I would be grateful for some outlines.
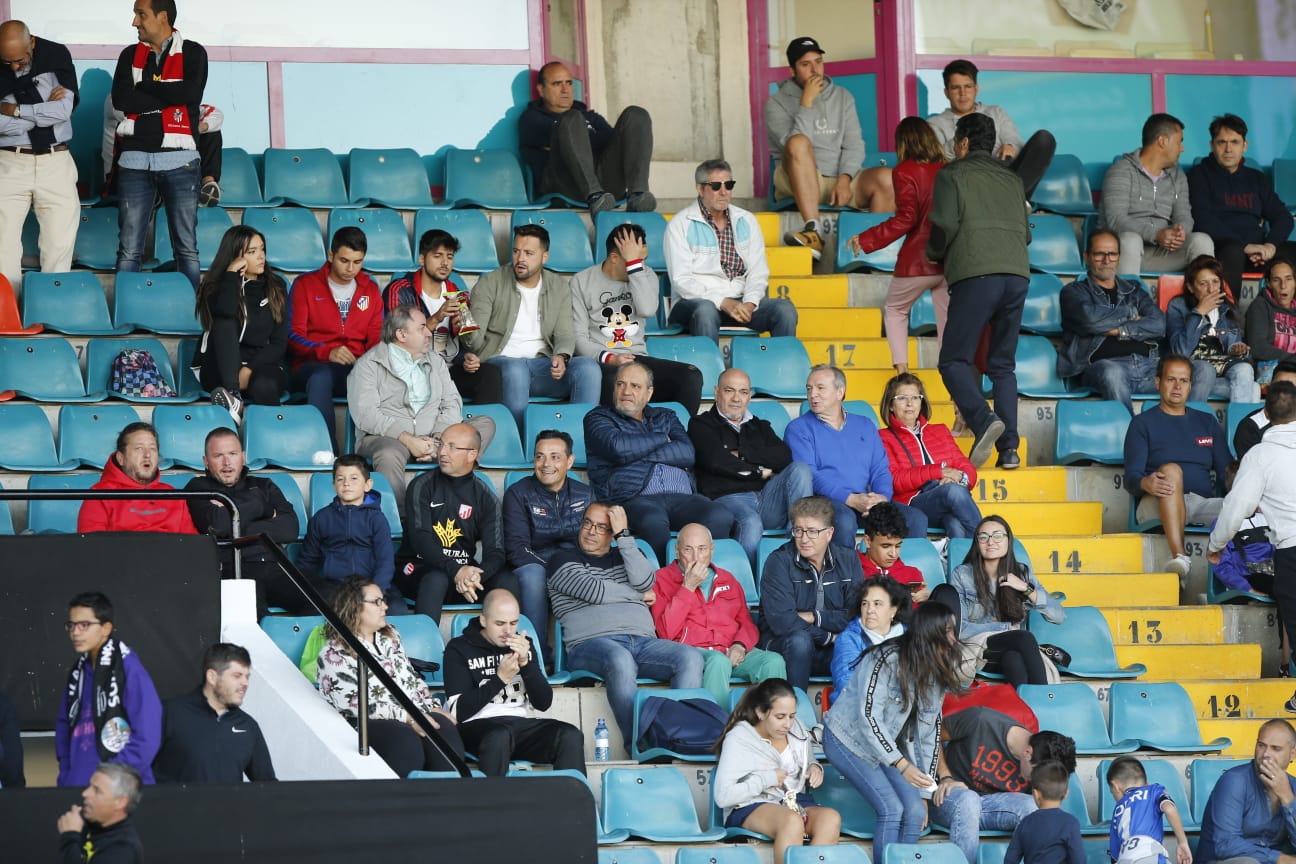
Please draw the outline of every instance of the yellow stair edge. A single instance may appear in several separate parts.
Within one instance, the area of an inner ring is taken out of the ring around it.
[[[1296,717],[1283,706],[1296,692],[1296,681],[1285,678],[1264,678],[1247,680],[1216,679],[1182,682],[1197,711],[1198,718],[1203,720],[1250,719],[1262,719],[1280,718],[1292,720]]]
[[[1068,502],[1068,475],[1066,469],[1058,466],[1037,466],[1010,470],[987,468],[978,471],[978,480],[972,490],[974,498],[985,512],[987,507],[993,507],[1006,502]]]
[[[801,247],[774,246],[766,249],[767,261],[771,281],[781,276],[807,276],[812,274],[814,257],[808,248]]]
[[[1101,609],[1113,634],[1114,641],[1119,645],[1158,645],[1223,644],[1223,610],[1217,606],[1164,607],[1158,608],[1141,605],[1137,607],[1122,606]],[[1132,592],[1123,591],[1120,596],[1142,596]]]
[[[849,281],[845,274],[818,276],[786,276],[771,277],[767,289],[767,297],[787,299],[799,307],[847,307],[849,303]]]
[[[1085,536],[1101,533],[1103,505],[1099,502],[1080,501],[1048,502],[1014,502],[1002,501],[981,508],[984,515],[991,511],[1005,518],[1012,527],[1015,535],[1024,538],[1035,535],[1062,535],[1073,534]]]
[[[1052,573],[1144,573],[1142,549],[1143,534],[1101,534],[1088,537],[1074,536],[1044,536],[1020,538],[1038,575],[1048,585],[1047,576]]]
[[[1110,574],[1106,573],[1072,574],[1045,574],[1040,577],[1048,590],[1065,594],[1065,604],[1069,606],[1101,606],[1114,596],[1135,595],[1145,602],[1165,606],[1174,606],[1179,600],[1179,586],[1177,576],[1167,573],[1128,573]]]
[[[1231,745],[1219,754],[1228,758],[1239,759],[1253,758],[1255,751],[1256,736],[1265,721],[1261,719],[1235,719],[1233,720],[1199,720],[1199,729],[1204,741],[1209,742],[1220,737],[1228,737],[1231,741]],[[1289,775],[1296,777],[1296,761],[1288,767]]]
[[[803,337],[801,341],[813,364],[828,363],[848,371],[856,369],[873,370],[884,370],[890,374],[894,374],[889,342],[883,337],[839,338]],[[913,370],[918,366],[918,346],[916,340],[908,339],[906,349],[906,364]],[[938,375],[937,370],[928,370]]]
[[[1261,647],[1255,644],[1244,643],[1240,644],[1161,645],[1116,645],[1114,650],[1122,667],[1139,662],[1147,666],[1147,673],[1142,677],[1149,681],[1214,680],[1222,677],[1248,680],[1258,679],[1261,671]]]

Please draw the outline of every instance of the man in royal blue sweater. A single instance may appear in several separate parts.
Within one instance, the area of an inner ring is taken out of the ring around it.
[[[1218,517],[1223,500],[1220,494],[1230,457],[1225,432],[1213,415],[1186,407],[1192,384],[1192,363],[1186,356],[1171,354],[1162,357],[1157,367],[1156,385],[1161,398],[1157,406],[1146,408],[1130,422],[1124,445],[1125,486],[1136,496],[1139,522],[1157,518],[1161,519],[1172,557],[1165,569],[1182,577],[1187,576],[1191,561],[1184,547],[1184,528],[1187,523],[1207,525]]]
[[[846,389],[845,373],[833,366],[822,364],[813,368],[807,380],[806,389],[810,410],[786,426],[784,437],[794,460],[809,465],[813,474],[814,493],[832,500],[834,512],[834,543],[851,547],[855,545],[856,533],[875,504],[891,500],[894,488],[886,454],[876,428],[867,417],[846,412],[843,405]],[[922,511],[896,502],[912,537],[926,537],[929,519]]]

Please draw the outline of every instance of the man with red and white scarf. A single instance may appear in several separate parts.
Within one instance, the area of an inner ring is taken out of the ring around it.
[[[208,72],[208,59],[204,46],[183,38],[174,28],[176,9],[174,0],[135,0],[133,22],[140,42],[123,50],[119,57],[112,86],[112,105],[127,116],[117,129],[122,141],[118,172],[119,226],[118,272],[140,270],[147,231],[157,196],[165,206],[177,270],[186,276],[197,290],[200,274],[196,237],[197,212],[201,174],[196,142],[200,118],[200,106]]]

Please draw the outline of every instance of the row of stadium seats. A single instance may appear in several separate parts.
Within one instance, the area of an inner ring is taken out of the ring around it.
[[[1089,462],[1118,466],[1123,464],[1123,446],[1131,416],[1120,402],[1104,400],[1087,400],[1083,401],[1059,401],[1056,410],[1057,433],[1054,464],[1067,465]],[[1230,402],[1224,410],[1227,438],[1231,452],[1234,433],[1242,419],[1262,407],[1264,403],[1242,403]],[[1216,412],[1206,403],[1189,403],[1191,407],[1216,417]],[[1136,398],[1156,399],[1156,394],[1147,394]]]

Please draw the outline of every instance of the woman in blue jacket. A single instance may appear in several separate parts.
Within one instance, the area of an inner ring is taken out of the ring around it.
[[[915,843],[927,818],[926,800],[943,785],[936,780],[942,704],[946,693],[961,689],[957,666],[961,655],[953,612],[940,603],[925,603],[914,614],[909,631],[868,651],[830,712],[825,717],[824,750],[828,758],[878,813],[873,841],[874,859],[883,862],[887,843]]]
[[[833,687],[830,697],[830,704],[834,704],[860,664],[866,652],[882,642],[902,635],[912,612],[912,597],[909,588],[890,576],[878,575],[856,584],[850,595],[850,608],[858,610],[858,614],[838,636],[834,642],[831,669]]]
[[[1210,397],[1244,403],[1258,402],[1261,398],[1249,347],[1244,341],[1238,311],[1225,278],[1222,264],[1215,258],[1203,255],[1194,259],[1185,271],[1182,295],[1171,299],[1168,306],[1166,331],[1171,351],[1193,359],[1193,374],[1211,380]]]

